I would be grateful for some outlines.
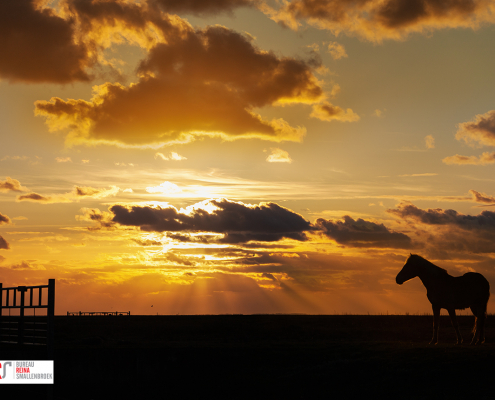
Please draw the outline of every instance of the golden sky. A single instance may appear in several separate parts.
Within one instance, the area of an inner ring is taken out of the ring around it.
[[[490,282],[495,279],[495,73],[495,0],[138,0],[0,0],[0,281],[5,286],[46,284],[48,278],[56,278],[56,314],[72,311],[130,311],[134,314],[273,313],[423,313],[431,310],[419,279],[398,287],[394,279],[410,252],[419,254],[457,276],[469,271],[482,272]]]

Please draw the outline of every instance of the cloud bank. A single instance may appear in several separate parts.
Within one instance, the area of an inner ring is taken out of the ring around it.
[[[402,233],[393,231],[381,224],[375,223],[370,221],[366,221],[360,218],[356,220],[349,216],[343,216],[344,221],[338,221],[334,222],[329,220],[322,219],[318,219],[315,225],[328,237],[336,241],[337,243],[351,247],[366,247],[389,248],[400,248],[407,249],[412,247],[411,239],[406,235]]]
[[[490,0],[360,0],[353,1],[342,0],[295,0],[284,2],[280,8],[272,8],[265,4],[260,8],[272,19],[295,30],[302,26],[300,21],[304,21],[318,28],[328,30],[337,35],[341,33],[358,36],[364,39],[374,42],[380,42],[386,39],[397,40],[403,40],[413,33],[419,33],[426,34],[436,30],[450,28],[467,28],[476,29],[483,24],[493,23],[495,19],[495,3]]]
[[[104,215],[97,217],[95,212],[94,221],[103,221],[107,224],[118,224],[122,226],[132,226],[148,232],[211,232],[225,235],[219,241],[223,243],[245,243],[251,241],[271,242],[280,240],[284,238],[302,241],[309,240],[305,233],[314,229],[311,224],[298,214],[274,203],[261,203],[257,205],[249,205],[224,199],[208,200],[197,204],[186,210],[178,210],[174,207],[160,208],[154,208],[146,206],[133,206],[129,207],[118,205],[110,206],[110,211],[113,215],[110,222]]]
[[[215,26],[199,30],[188,29],[168,38],[168,42],[158,44],[150,50],[147,58],[140,63],[138,70],[141,77],[138,82],[128,86],[107,83],[94,88],[94,96],[91,101],[53,98],[49,101],[36,101],[35,115],[43,116],[50,130],[70,130],[67,139],[68,144],[97,143],[137,146],[158,146],[168,143],[191,141],[196,136],[219,136],[227,140],[253,137],[275,141],[300,141],[306,132],[304,128],[292,127],[282,119],[267,121],[254,112],[254,108],[266,106],[305,103],[319,103],[325,96],[312,72],[312,66],[304,61],[276,55],[256,48],[248,37],[221,26]]]
[[[161,9],[167,13],[182,14],[190,14],[202,16],[224,13],[232,13],[233,10],[239,7],[253,7],[259,4],[262,0],[153,0],[149,3],[156,4]]]

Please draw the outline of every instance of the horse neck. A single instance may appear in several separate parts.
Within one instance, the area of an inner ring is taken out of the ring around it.
[[[430,287],[435,286],[439,279],[445,276],[448,276],[448,274],[444,274],[443,270],[432,263],[422,258],[420,265],[418,269],[418,276],[424,285],[427,289]]]

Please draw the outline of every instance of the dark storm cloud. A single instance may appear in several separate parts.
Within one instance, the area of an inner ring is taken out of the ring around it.
[[[483,210],[480,214],[474,216],[461,214],[454,210],[450,209],[446,210],[440,209],[433,209],[423,210],[410,203],[402,203],[395,209],[389,209],[386,211],[403,219],[412,219],[424,224],[433,225],[453,225],[466,230],[495,230],[495,212]]]
[[[370,221],[366,221],[360,218],[355,220],[349,216],[343,216],[344,221],[339,221],[333,222],[329,220],[319,219],[316,222],[316,226],[321,229],[324,234],[338,243],[348,246],[355,247],[370,247],[393,248],[408,248],[412,247],[411,240],[408,236],[402,233],[390,230],[382,224],[378,224]]]
[[[0,237],[0,249],[10,249],[10,246],[5,239],[1,236]]]
[[[177,233],[169,233],[168,232],[167,237],[173,240],[180,242],[201,243],[206,244],[214,242],[218,237],[219,236],[205,235],[192,235]]]
[[[91,79],[86,71],[86,67],[91,66],[93,62],[84,43],[76,43],[74,39],[74,21],[61,18],[52,9],[44,7],[45,1],[39,0],[2,0],[0,4],[0,77],[12,81],[17,81],[37,83],[42,82],[65,83],[77,81],[87,81]]]
[[[495,253],[495,212],[485,210],[475,216],[462,214],[454,210],[433,209],[423,210],[409,203],[402,203],[395,209],[390,209],[386,211],[409,222],[411,227],[417,231],[418,241],[422,241],[425,248],[432,254]]]
[[[224,12],[230,12],[238,7],[255,5],[258,1],[244,0],[154,0],[138,2],[131,2],[120,0],[62,0],[54,5],[44,0],[2,0],[0,4],[0,77],[12,81],[35,83],[45,82],[54,83],[65,83],[91,80],[92,76],[88,73],[88,69],[95,66],[101,67],[99,61],[103,50],[115,42],[119,43],[127,40],[148,48],[172,32],[182,29],[188,23],[165,13],[214,14]],[[156,37],[156,32],[160,32],[161,38]]]
[[[149,0],[148,4],[158,5],[160,9],[168,13],[181,14],[208,15],[223,13],[227,12],[230,13],[236,8],[241,7],[251,7],[261,2],[257,0]]]
[[[337,34],[341,32],[358,35],[372,41],[380,41],[384,39],[403,39],[413,32],[426,33],[437,29],[462,27],[476,29],[481,23],[494,23],[493,15],[494,3],[490,0],[294,0],[286,3],[278,10],[265,6],[260,8],[273,19],[294,29],[298,28],[300,20],[306,20],[311,24],[323,29],[328,29]]]
[[[400,28],[418,24],[424,21],[439,22],[443,19],[468,19],[480,8],[487,2],[483,1],[462,0],[390,0],[383,3],[376,11],[376,21],[389,28]]]
[[[314,230],[310,223],[297,214],[274,203],[262,203],[256,206],[249,206],[242,203],[233,202],[225,199],[207,201],[205,205],[217,207],[210,213],[199,207],[195,207],[190,214],[182,213],[173,207],[165,208],[156,208],[136,206],[126,207],[119,205],[112,206],[110,210],[114,215],[112,221],[125,226],[138,226],[142,231],[169,232],[212,232],[224,234],[223,243],[241,243],[254,240],[259,241],[275,241],[286,238],[304,241],[308,239],[304,231]]]

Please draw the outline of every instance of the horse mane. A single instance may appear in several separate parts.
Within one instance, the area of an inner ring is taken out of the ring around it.
[[[418,262],[424,267],[426,267],[429,271],[437,274],[440,273],[447,275],[449,275],[447,270],[436,265],[422,257],[416,254],[411,254],[408,259],[413,258]]]

